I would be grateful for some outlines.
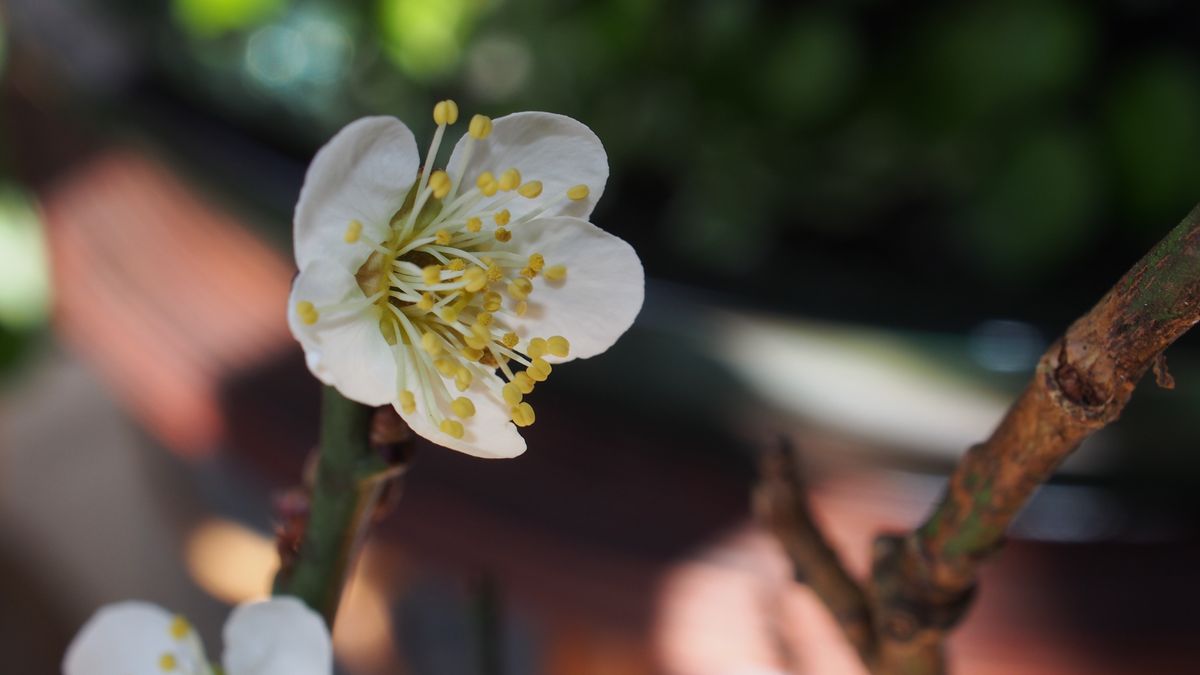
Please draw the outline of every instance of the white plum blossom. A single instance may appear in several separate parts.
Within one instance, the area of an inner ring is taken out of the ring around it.
[[[108,605],[97,611],[81,629],[68,648],[62,665],[63,675],[270,675],[330,675],[333,671],[332,647],[329,633],[321,617],[294,597],[277,597],[265,601],[242,604],[233,610],[223,629],[224,651],[221,671],[207,660],[200,637],[186,619],[151,603],[130,601]]]
[[[569,117],[543,112],[520,112],[493,120],[475,114],[442,170],[433,170],[446,128],[459,118],[456,103],[444,100],[434,107],[436,130],[423,162],[411,131],[391,117],[365,117],[346,126],[318,152],[307,173],[293,220],[295,255],[299,270],[289,303],[289,326],[303,347],[310,371],[348,398],[369,405],[392,404],[415,432],[438,444],[479,457],[514,457],[527,447],[516,427],[534,423],[534,411],[526,397],[549,376],[554,363],[601,354],[627,330],[643,305],[644,272],[631,246],[586,221],[608,179],[607,158],[600,140],[585,125]]]

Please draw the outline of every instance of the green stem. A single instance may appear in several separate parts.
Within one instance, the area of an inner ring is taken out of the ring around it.
[[[395,472],[371,445],[370,434],[373,409],[346,399],[330,386],[323,391],[319,456],[308,521],[297,557],[290,566],[281,569],[275,580],[274,594],[296,596],[325,618],[327,624],[332,628],[344,584],[370,524],[376,507],[387,483]]]

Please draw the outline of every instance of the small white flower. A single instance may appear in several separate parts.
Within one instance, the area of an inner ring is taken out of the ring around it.
[[[401,121],[386,117],[363,118],[345,127],[318,152],[308,171],[295,213],[295,254],[299,271],[289,303],[289,324],[314,375],[349,398],[367,405],[392,404],[415,432],[443,446],[481,457],[513,457],[527,447],[516,428],[534,423],[534,411],[525,397],[550,374],[552,364],[602,353],[631,325],[644,300],[644,273],[638,257],[627,243],[586,222],[608,179],[607,157],[599,140],[582,122],[542,111],[517,113],[493,120],[477,114],[451,154],[445,170],[432,171],[445,130],[459,117],[456,104],[444,100],[434,108],[437,129],[422,165],[413,135]]]
[[[63,675],[212,675],[221,671],[226,675],[328,675],[332,673],[333,661],[330,636],[321,617],[295,598],[279,597],[265,601],[243,604],[233,610],[223,629],[224,650],[223,671],[215,669],[207,660],[200,638],[187,620],[150,603],[130,601],[104,606],[83,626],[68,648],[62,665]]]

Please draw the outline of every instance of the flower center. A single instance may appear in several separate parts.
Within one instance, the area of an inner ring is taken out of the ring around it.
[[[564,357],[570,352],[567,340],[561,336],[539,337],[518,335],[519,318],[526,316],[537,277],[552,288],[565,283],[567,270],[563,265],[548,265],[542,253],[518,254],[513,239],[521,236],[521,226],[568,200],[586,199],[589,187],[580,184],[555,197],[543,198],[543,184],[537,180],[524,180],[519,168],[482,173],[469,190],[459,188],[475,144],[491,135],[492,122],[479,114],[471,120],[461,168],[453,179],[445,170],[430,171],[446,126],[457,120],[457,106],[445,100],[435,107],[434,118],[438,125],[418,180],[390,219],[383,242],[366,241],[361,221],[348,222],[344,238],[347,244],[367,243],[372,250],[354,275],[365,299],[320,309],[303,301],[295,307],[304,324],[315,324],[323,312],[348,308],[369,314],[393,351],[397,374],[398,407],[409,415],[420,409],[439,430],[454,438],[463,438],[477,409],[472,396],[489,393],[507,405],[510,419],[522,427],[534,423],[534,409],[523,399],[552,372],[545,355]],[[515,218],[508,207],[515,200],[534,201],[533,208]]]

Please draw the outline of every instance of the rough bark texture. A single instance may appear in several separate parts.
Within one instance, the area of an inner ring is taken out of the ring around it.
[[[906,536],[884,536],[877,539],[873,572],[866,591],[874,634],[864,660],[873,672],[883,674],[920,674],[945,672],[942,641],[969,604],[980,563],[999,549],[1009,524],[1034,491],[1085,438],[1118,418],[1139,380],[1152,368],[1163,386],[1173,385],[1161,353],[1200,319],[1200,207],[1196,208],[1112,288],[1091,311],[1075,322],[1043,355],[1033,377],[988,440],[969,449],[951,476],[941,502],[924,523]],[[807,579],[837,574],[823,567],[838,564],[835,558],[796,554],[824,542],[809,520],[794,517],[788,533],[779,536]],[[841,621],[840,605],[829,603]],[[801,546],[787,539],[810,539]],[[768,464],[764,484],[771,482]]]

